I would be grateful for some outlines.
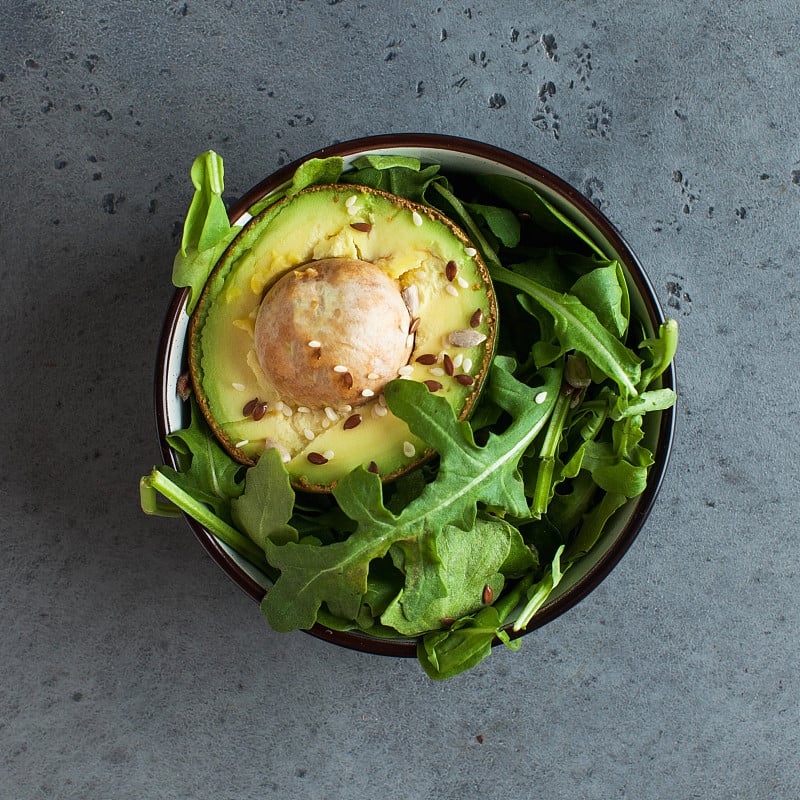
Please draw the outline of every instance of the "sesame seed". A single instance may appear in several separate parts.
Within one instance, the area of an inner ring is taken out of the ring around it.
[[[308,342],[308,346],[312,348],[320,348],[321,346],[321,342],[317,340],[312,340]]]
[[[367,375],[368,380],[377,380],[381,377],[378,373],[372,372]]]
[[[380,405],[385,407],[387,404],[387,402],[384,394],[380,394],[378,397],[378,402]]]
[[[399,376],[407,376],[412,374],[414,370],[413,366],[409,364],[402,366],[398,371]]]
[[[352,410],[352,406],[348,404],[342,406],[340,410],[343,413],[350,413]]]
[[[534,402],[539,405],[544,403],[547,398],[547,391],[540,391],[534,398]]]
[[[244,391],[245,387],[242,383],[235,382],[231,384],[233,389],[237,391]]]
[[[249,440],[245,439],[235,443],[235,448],[240,448],[248,444],[249,444]]]
[[[416,453],[416,448],[412,443],[408,441],[404,441],[403,446],[403,452],[405,456],[409,458],[413,457]]]
[[[461,276],[457,276],[456,280],[460,287],[465,289],[469,287],[469,284],[467,280]]]
[[[349,215],[353,215],[357,214],[360,210],[355,203],[348,207],[347,208],[347,212]]]
[[[293,411],[291,407],[285,404],[281,410],[285,417],[290,417],[293,415]]]
[[[362,390],[361,395],[364,397],[371,397],[375,395],[374,391],[368,388],[366,388]]]
[[[385,417],[388,413],[388,407],[377,404],[373,406],[373,414],[378,417]]]
[[[430,374],[439,377],[445,375],[445,370],[440,367],[432,367],[429,371]]]
[[[313,430],[309,429],[310,428],[305,428],[303,432],[305,438],[311,441],[315,438],[315,434],[314,434]]]
[[[418,227],[423,225],[423,220],[421,216],[417,211],[412,211],[412,220],[414,225]]]
[[[322,420],[321,424],[324,429],[328,429],[331,424],[331,422],[327,417]]]
[[[462,365],[464,357],[463,353],[458,353],[452,360],[454,368],[460,368]]]
[[[285,464],[290,462],[291,460],[291,455],[288,453],[283,453],[281,457],[281,461]]]
[[[275,406],[275,407],[277,411],[283,412],[285,405],[282,401],[278,400]]]
[[[357,201],[358,199],[357,195],[352,195],[347,198],[345,202],[345,206],[348,208],[352,207]]]
[[[335,454],[333,450],[327,450],[323,452],[323,457],[325,457],[328,461],[334,458]]]
[[[308,407],[302,406],[298,406],[297,408],[297,412],[300,413],[310,413],[310,409]]]
[[[343,365],[336,365],[333,367],[333,371],[337,373],[345,373],[349,371],[347,367]]]
[[[464,252],[467,256],[471,258],[476,256],[477,255],[477,251],[476,249],[472,247],[467,247]]]
[[[445,291],[450,295],[454,297],[458,297],[459,295],[458,290],[452,284],[448,284],[445,288]]]
[[[466,373],[470,373],[473,365],[472,359],[468,357],[465,357],[462,364],[463,371]]]
[[[332,422],[338,421],[338,415],[332,407],[328,406],[323,409],[328,419]]]

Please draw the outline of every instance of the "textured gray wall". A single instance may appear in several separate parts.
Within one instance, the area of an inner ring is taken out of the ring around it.
[[[0,43],[0,583],[0,798],[405,798],[447,800],[512,797],[789,799],[800,797],[800,654],[797,346],[800,189],[800,30],[796,5],[789,2],[462,2],[318,0],[271,2],[4,1]],[[205,555],[183,522],[146,519],[138,509],[137,480],[159,457],[152,415],[152,377],[157,338],[169,298],[171,261],[191,191],[187,171],[195,154],[212,146],[225,157],[228,197],[233,198],[278,166],[335,140],[390,131],[433,131],[478,138],[513,150],[560,174],[603,208],[645,263],[666,309],[681,322],[679,431],[668,481],[640,538],[610,577],[583,603],[525,640],[520,654],[497,652],[478,669],[444,684],[431,684],[415,663],[343,651],[302,634],[272,634],[254,606]]]

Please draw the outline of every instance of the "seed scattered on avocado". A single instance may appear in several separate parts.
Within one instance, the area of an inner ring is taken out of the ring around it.
[[[480,326],[483,320],[483,312],[481,308],[477,308],[470,318],[469,324],[471,328],[476,328]]]

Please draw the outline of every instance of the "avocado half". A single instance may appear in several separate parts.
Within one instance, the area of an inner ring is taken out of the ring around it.
[[[432,455],[432,450],[387,409],[381,390],[389,381],[397,378],[425,382],[429,390],[445,397],[461,420],[468,416],[485,378],[495,345],[497,306],[489,275],[477,252],[463,232],[438,211],[367,187],[340,184],[311,187],[266,208],[246,225],[215,266],[192,316],[189,332],[189,364],[193,387],[201,410],[223,447],[240,463],[252,466],[266,448],[278,448],[296,489],[329,492],[342,477],[360,464],[390,481]]]

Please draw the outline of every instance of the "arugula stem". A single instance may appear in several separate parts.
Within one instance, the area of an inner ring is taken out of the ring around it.
[[[561,563],[561,556],[566,546],[561,545],[554,555],[551,569],[539,582],[532,587],[534,591],[530,596],[528,602],[513,625],[513,631],[518,632],[527,626],[536,612],[542,607],[571,564],[569,562],[562,570]]]
[[[218,539],[264,572],[269,572],[270,568],[261,549],[254,543],[226,522],[218,517],[203,504],[199,502],[168,478],[156,468],[151,473],[140,480],[140,491],[142,508],[147,513],[154,513],[153,508],[162,509],[167,508],[165,504],[153,500],[156,491],[172,503],[175,508],[179,509],[197,521]]]
[[[460,218],[473,242],[477,245],[486,261],[490,263],[492,267],[501,267],[501,263],[497,255],[482,233],[469,212],[464,206],[452,193],[437,182],[433,182],[431,185],[446,201],[450,205]]]
[[[562,390],[558,395],[545,434],[544,440],[540,451],[538,472],[531,505],[531,515],[538,520],[547,510],[551,497],[556,454],[562,438],[564,427],[569,409],[571,396]]]

